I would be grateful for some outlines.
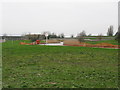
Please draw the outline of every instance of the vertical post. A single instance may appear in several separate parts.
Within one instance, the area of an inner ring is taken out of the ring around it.
[[[46,37],[46,45],[47,43],[47,35]]]
[[[46,43],[47,45],[48,36],[47,32],[45,35],[46,37]]]

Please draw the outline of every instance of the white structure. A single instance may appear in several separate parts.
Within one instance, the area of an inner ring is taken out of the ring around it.
[[[46,39],[46,43],[47,45],[47,41],[48,35],[49,34],[45,33]]]
[[[53,43],[41,44],[38,45],[44,45],[55,46],[63,46],[64,43],[62,42],[58,43]]]

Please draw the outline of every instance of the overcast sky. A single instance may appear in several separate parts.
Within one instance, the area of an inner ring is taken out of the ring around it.
[[[87,34],[97,34],[95,35],[102,33],[102,34],[106,34],[109,26],[112,25],[114,26],[114,32],[118,31],[117,30],[118,24],[118,0],[2,0],[0,4],[1,4],[0,11],[1,23],[0,21],[1,34],[7,33],[8,34],[22,34],[30,32],[33,33],[40,33],[44,31],[48,31],[53,32],[57,34],[64,33],[65,35],[69,35],[73,34],[75,35],[83,30],[85,30]]]

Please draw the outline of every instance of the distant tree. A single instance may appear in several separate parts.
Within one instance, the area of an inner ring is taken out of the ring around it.
[[[102,40],[103,36],[102,34],[98,34],[98,38],[97,36],[98,40]]]
[[[45,35],[47,32],[48,35],[52,35],[51,34],[49,31],[45,31],[41,33],[43,34],[41,35]]]
[[[74,38],[74,35],[72,33],[71,38]]]
[[[26,40],[27,39],[26,34],[24,31],[21,36],[22,36],[22,39]]]
[[[120,44],[120,25],[118,28],[118,31],[115,35],[115,40],[117,40]]]
[[[33,42],[37,40],[41,40],[45,39],[45,35],[39,34],[29,34],[31,33],[27,34],[26,33],[25,38],[32,41]]]
[[[3,36],[7,36],[6,32],[5,34],[4,32]]]
[[[57,38],[60,38],[60,35],[58,35]]]
[[[31,34],[29,37],[29,39],[33,42],[37,40],[38,39],[38,35],[34,34]]]
[[[80,42],[84,42],[85,40],[84,39],[86,35],[86,33],[83,29],[83,31],[77,35],[77,37],[79,41]]]
[[[8,36],[7,35],[5,32],[2,37],[2,39],[4,39]]]
[[[45,35],[39,34],[38,33],[37,39],[40,40],[44,40],[46,38]]]
[[[64,38],[64,33],[61,33],[60,36],[60,38]]]
[[[80,37],[81,36],[85,37],[86,36],[86,32],[84,30],[80,33]]]
[[[83,36],[78,36],[78,41],[80,42],[84,42],[85,41]]]
[[[49,31],[45,31],[43,32],[42,33],[42,37],[43,35],[45,40],[46,38],[46,36],[44,35],[48,34],[47,39],[49,39],[51,34]]]
[[[87,35],[90,36],[92,36],[92,34]]]
[[[113,26],[111,25],[108,29],[107,36],[113,36]]]
[[[49,33],[48,38],[57,38],[57,35],[54,33],[50,34]]]

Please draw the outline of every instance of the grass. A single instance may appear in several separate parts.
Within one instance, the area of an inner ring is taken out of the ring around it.
[[[2,87],[2,43],[0,43],[0,90]]]
[[[114,45],[120,45],[120,44],[118,44],[118,41],[114,40],[103,40],[99,41],[86,41],[86,43],[94,44],[103,43],[109,43]]]
[[[13,42],[10,41],[3,43],[2,51],[3,57],[2,55],[3,61],[2,59],[3,65],[3,87],[6,88],[117,88],[118,78],[118,51],[114,49],[104,49],[96,48],[82,47],[62,46],[50,46],[30,45],[19,45],[19,41],[15,41]]]

